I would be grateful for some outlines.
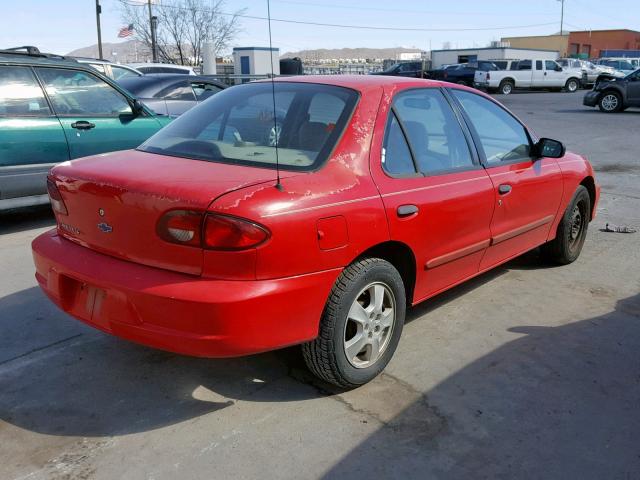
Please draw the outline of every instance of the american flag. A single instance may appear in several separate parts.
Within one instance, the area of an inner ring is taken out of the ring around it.
[[[120,29],[118,34],[118,38],[123,38],[131,36],[134,34],[134,28],[133,24],[128,24],[130,25],[125,26]]]

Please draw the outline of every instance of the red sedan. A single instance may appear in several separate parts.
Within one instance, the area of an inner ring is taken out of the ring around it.
[[[401,334],[407,308],[538,246],[549,259],[566,265],[579,256],[600,194],[592,167],[584,157],[567,152],[559,141],[540,139],[494,99],[467,87],[432,81],[379,76],[307,76],[252,83],[227,89],[183,115],[136,149],[80,159],[56,166],[47,181],[58,227],[32,242],[37,282],[57,306],[86,323],[111,334],[157,348],[203,357],[239,356],[301,343],[310,370],[325,380],[344,387],[358,386],[374,378],[392,358]]]

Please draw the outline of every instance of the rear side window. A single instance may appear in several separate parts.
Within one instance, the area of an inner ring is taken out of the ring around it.
[[[418,171],[427,175],[442,172],[473,167],[474,163],[466,140],[460,125],[451,107],[439,89],[416,89],[398,94],[393,103],[393,109],[399,120],[408,140]],[[390,127],[389,134],[394,133]]]
[[[536,70],[539,71],[543,70],[543,62],[540,60],[536,60]]]
[[[471,123],[472,127],[475,131],[488,164],[498,164],[502,162],[521,161],[530,158],[530,147],[529,138],[524,127],[510,114],[495,103],[479,95],[456,89],[451,92],[459,100]]]
[[[406,139],[395,115],[395,113],[391,112],[389,122],[386,131],[382,155],[382,165],[385,171],[394,176],[403,176],[416,174],[416,170],[413,161]]]
[[[529,60],[524,60],[517,63],[517,70],[531,70],[532,66],[532,62]]]
[[[129,69],[112,65],[111,68],[113,74],[114,80],[118,80],[125,77],[138,77],[139,75]]]
[[[275,103],[271,83],[257,82],[224,90],[185,113],[151,138],[139,148],[144,151],[199,160],[276,168],[276,147],[280,168],[288,170],[312,170],[320,166],[329,156],[346,126],[358,99],[358,93],[347,88],[307,83],[275,82]]]
[[[131,114],[131,108],[125,97],[109,84],[87,72],[77,70],[54,68],[37,68],[36,70],[43,83],[55,110],[58,115],[78,115],[117,116],[123,114]]]
[[[47,116],[51,114],[43,93],[33,73],[29,67],[13,66],[0,66],[0,116]]]

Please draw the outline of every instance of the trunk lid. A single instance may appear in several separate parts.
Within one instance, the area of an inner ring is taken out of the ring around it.
[[[88,248],[122,259],[151,266],[197,275],[202,273],[203,249],[168,243],[156,234],[156,224],[164,213],[172,209],[205,210],[214,199],[231,191],[265,182],[275,182],[276,172],[268,169],[208,162],[130,150],[94,156],[60,164],[52,170],[51,175],[67,207],[68,215],[57,215],[58,231],[64,237]]]

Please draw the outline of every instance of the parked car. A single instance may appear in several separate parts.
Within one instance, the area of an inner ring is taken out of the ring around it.
[[[181,74],[196,75],[196,73],[192,67],[183,65],[159,63],[135,63],[127,65],[145,74],[163,74],[168,73]]]
[[[225,89],[226,85],[206,76],[198,76],[179,74],[159,74],[133,78],[123,78],[119,84],[130,92],[157,114],[175,117],[180,115],[200,102]]]
[[[136,147],[168,122],[159,118],[114,82],[88,65],[59,56],[41,53],[34,46],[22,51],[8,50],[0,51],[0,166],[0,210],[47,202],[46,175],[50,168],[57,163],[89,155]]]
[[[583,104],[587,106],[593,107],[597,105],[601,111],[608,113],[620,112],[630,107],[640,107],[640,69],[622,78],[616,78],[608,77],[603,75],[596,83],[593,89],[586,94],[583,100]]]
[[[576,92],[580,86],[580,76],[570,72],[565,72],[555,60],[529,60],[525,59],[512,64],[510,71],[502,71],[488,72],[484,75],[477,74],[474,82],[478,87],[504,94],[511,94],[514,89],[522,88],[533,89],[539,88],[560,89],[564,88],[567,92]]]
[[[125,78],[138,77],[142,76],[143,73],[129,66],[113,63],[108,61],[90,58],[78,57],[73,58],[80,63],[87,64],[106,76],[117,81]]]
[[[376,377],[391,359],[401,335],[407,306],[416,304],[540,245],[545,256],[563,265],[578,259],[600,194],[591,165],[584,157],[567,152],[560,141],[539,138],[506,109],[484,93],[458,85],[395,76],[297,76],[246,84],[227,89],[178,118],[137,149],[86,158],[53,168],[48,183],[58,226],[32,242],[37,281],[49,297],[66,312],[96,328],[139,343],[184,354],[209,357],[246,355],[300,343],[309,369],[324,380],[345,387],[356,387]],[[285,114],[277,150],[259,139],[271,128],[274,102]],[[240,115],[247,108],[254,116]]]
[[[380,72],[372,72],[371,75],[398,76],[420,78],[425,78],[426,74],[425,64],[421,61],[413,61],[411,62],[404,62],[395,64],[387,69]]]
[[[494,71],[499,70],[498,67],[491,62],[479,62],[471,64],[465,63],[463,64],[449,65],[441,69],[432,70],[427,73],[427,78],[437,80],[441,80],[468,86],[473,86],[474,82],[475,74],[478,71]]]
[[[632,73],[636,69],[630,61],[626,59],[616,59],[605,58],[597,60],[597,65],[601,65],[608,66],[616,70],[621,72],[625,75]]]

